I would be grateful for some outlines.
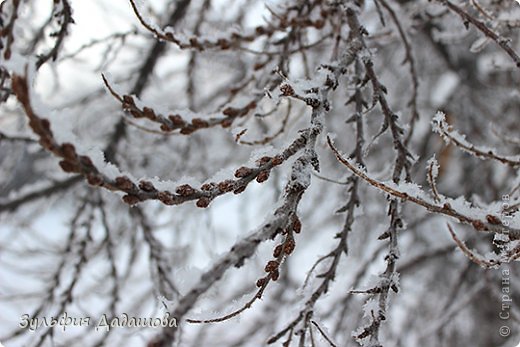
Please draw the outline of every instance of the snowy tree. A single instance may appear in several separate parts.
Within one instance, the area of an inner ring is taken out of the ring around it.
[[[510,346],[520,340],[520,271],[515,264],[520,257],[520,5],[513,0],[326,0],[256,1],[195,0],[157,1],[2,0],[0,7],[0,302],[0,340],[8,346],[386,346]]]

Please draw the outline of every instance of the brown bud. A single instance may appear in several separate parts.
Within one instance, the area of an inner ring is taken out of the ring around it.
[[[187,183],[176,188],[176,193],[184,197],[189,196],[195,193],[195,190],[189,185]]]
[[[266,271],[264,272],[272,272],[278,268],[279,264],[276,260],[270,260],[266,265],[264,270]]]
[[[133,189],[135,186],[131,180],[128,177],[124,176],[120,176],[115,179],[115,185],[120,189],[124,191],[128,191]]]
[[[134,100],[131,96],[127,95],[123,95],[123,108],[128,108],[130,106],[135,106],[135,104]]]
[[[218,186],[213,182],[209,182],[207,183],[206,183],[201,186],[201,190],[206,191],[210,191],[216,188]]]
[[[157,118],[155,114],[154,110],[148,107],[144,107],[143,110],[143,115],[147,118],[153,120],[155,120]]]
[[[95,186],[99,186],[103,184],[103,180],[101,176],[97,174],[89,174],[86,176],[88,184]]]
[[[169,132],[173,130],[175,130],[171,128],[171,127],[166,124],[161,124],[160,126],[160,130],[164,132]]]
[[[53,145],[52,142],[49,138],[45,137],[46,138],[40,138],[39,143],[42,147],[48,149],[52,148]]]
[[[268,156],[264,156],[262,157],[256,161],[256,164],[259,166],[261,166],[266,164],[273,158]]]
[[[266,31],[265,31],[264,27],[260,26],[257,26],[255,29],[255,31],[257,35],[261,35],[265,34]]]
[[[122,198],[124,202],[130,205],[134,205],[138,203],[140,200],[137,196],[128,194],[124,196]]]
[[[277,258],[281,255],[283,248],[283,246],[281,245],[277,245],[274,250],[273,253],[273,257]]]
[[[81,164],[89,168],[94,168],[94,166],[92,160],[87,156],[79,156],[79,160]]]
[[[493,215],[487,215],[486,218],[487,222],[494,225],[499,225],[501,224],[501,220],[497,217]]]
[[[231,117],[237,117],[239,114],[239,109],[231,107],[227,107],[221,112],[225,115]]]
[[[318,29],[322,29],[324,27],[325,23],[325,21],[321,19],[314,21],[314,27]]]
[[[282,95],[287,96],[294,96],[295,94],[295,92],[292,86],[286,83],[285,83],[280,86],[280,90],[282,94]]]
[[[220,123],[223,128],[227,128],[231,126],[233,122],[233,119],[231,118],[227,118],[223,120],[222,119],[221,123]]]
[[[485,229],[485,225],[482,221],[478,220],[476,220],[471,223],[474,228],[479,231],[481,231]]]
[[[226,181],[219,182],[218,185],[219,190],[223,192],[228,192],[233,190],[234,185],[232,180],[224,180]]]
[[[224,39],[220,38],[222,39],[218,39],[217,43],[220,47],[221,49],[225,50],[230,48],[230,44],[228,40]]]
[[[191,46],[196,47],[200,47],[200,45],[196,37],[191,37],[189,40]]]
[[[66,173],[78,172],[80,171],[78,167],[75,163],[69,161],[63,160],[59,162],[59,164],[63,171],[68,172]]]
[[[139,188],[144,191],[147,192],[152,192],[156,191],[156,190],[152,183],[148,181],[144,181],[144,180],[139,182]]]
[[[168,117],[171,122],[173,123],[174,127],[180,127],[184,125],[186,123],[180,115],[169,115]]]
[[[266,170],[262,171],[261,171],[256,178],[256,181],[259,183],[261,183],[265,181],[269,178],[270,171]]]
[[[233,175],[238,178],[242,178],[250,175],[253,171],[252,169],[244,166],[236,170],[235,174]]]
[[[189,124],[190,125],[187,125],[182,128],[181,127],[180,133],[184,135],[188,135],[193,133],[196,129],[193,125]]]
[[[203,198],[198,199],[196,203],[196,206],[200,208],[205,208],[209,206],[210,200],[210,199],[206,197],[201,197]]]
[[[302,226],[300,221],[296,215],[293,223],[293,231],[296,233],[300,233],[301,229],[301,225]]]
[[[44,118],[40,120],[42,128],[46,131],[50,131],[50,123],[48,119],[47,119]]]
[[[318,99],[314,98],[306,97],[308,98],[304,98],[304,101],[305,103],[313,108],[316,108],[320,106],[320,101]]]
[[[70,143],[65,143],[61,145],[61,150],[64,158],[71,161],[75,161],[76,157],[76,153],[74,145],[73,145]]]
[[[284,244],[284,248],[283,246],[284,253],[288,255],[292,253],[294,251],[295,247],[295,243],[293,239],[288,239]]]
[[[267,64],[264,62],[258,62],[253,65],[253,69],[256,71],[261,69]]]
[[[273,281],[277,281],[279,278],[279,271],[280,270],[276,269],[275,270],[271,272],[271,278]]]
[[[130,111],[130,114],[135,118],[143,118],[144,116],[144,114],[138,110],[133,109],[133,110]]]
[[[196,128],[206,128],[210,125],[209,124],[207,121],[200,118],[194,118],[191,123]]]
[[[266,278],[261,278],[256,281],[256,286],[260,288],[261,287],[263,287],[266,283],[267,279],[266,281]]]
[[[282,156],[278,155],[274,157],[272,163],[275,166],[282,164],[284,160]]]
[[[242,186],[238,188],[233,191],[234,194],[239,194],[243,192],[243,190],[244,192],[246,188],[245,184],[244,186]]]
[[[166,191],[164,191],[158,193],[157,198],[162,202],[167,205],[173,205],[175,201],[173,196],[170,192]]]

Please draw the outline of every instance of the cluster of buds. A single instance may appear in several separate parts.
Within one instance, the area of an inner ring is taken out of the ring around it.
[[[196,206],[202,208],[208,207],[212,200],[220,195],[231,192],[238,194],[242,193],[250,182],[255,179],[260,183],[267,180],[272,168],[283,163],[284,159],[282,156],[278,155],[273,157],[267,156],[262,157],[256,161],[257,168],[241,167],[235,171],[236,180],[229,179],[218,182],[209,182],[202,185],[198,189],[188,184],[179,185],[175,190],[175,194],[169,191],[159,191],[150,181],[142,180],[136,184],[131,181],[128,177],[124,176],[117,177],[114,182],[108,184],[99,177],[100,183],[96,179],[96,174],[88,175],[89,183],[96,185],[103,184],[110,188],[125,192],[127,194],[123,197],[123,201],[132,205],[140,201],[151,199],[155,199],[160,201],[166,205],[175,205],[190,200],[196,200]],[[66,151],[71,152],[69,147]]]
[[[267,156],[262,157],[256,161],[257,168],[251,168],[244,166],[237,169],[234,174],[236,178],[242,179],[247,178],[251,179],[256,178],[256,181],[259,183],[265,182],[269,177],[270,171],[274,166],[278,166],[284,161],[283,157],[278,155],[273,157]]]
[[[251,33],[245,33],[233,32],[228,36],[215,39],[209,39],[192,35],[189,39],[183,39],[174,35],[172,31],[164,32],[160,31],[149,25],[143,18],[134,2],[136,0],[131,0],[131,4],[135,13],[143,26],[152,32],[160,39],[174,43],[182,49],[195,49],[199,51],[218,48],[218,49],[225,50],[238,46],[242,43],[253,42],[263,36],[270,37],[278,31],[286,32],[288,28],[301,29],[312,27],[319,30],[323,28],[331,11],[324,10],[320,11],[320,18],[312,19],[308,16],[301,16],[301,13],[294,13],[293,8],[289,7],[287,11],[283,13],[279,13],[273,16],[273,21],[262,26],[257,26]]]
[[[94,165],[91,159],[87,156],[81,155],[77,155],[74,145],[69,143],[63,143],[59,148],[58,154],[64,159],[59,162],[59,164],[62,170],[68,173],[88,173],[87,179],[91,179],[98,178],[97,170]],[[102,180],[101,182],[97,185],[101,184]]]
[[[104,83],[112,95],[121,102],[123,110],[129,113],[135,118],[145,118],[153,122],[160,124],[161,131],[166,132],[171,132],[177,130],[184,135],[188,135],[198,130],[214,126],[219,125],[225,128],[231,126],[233,122],[236,118],[244,117],[257,107],[257,103],[254,99],[242,107],[234,107],[228,106],[222,110],[222,117],[217,117],[207,120],[200,118],[195,118],[188,120],[184,119],[180,114],[171,114],[167,116],[158,113],[153,109],[149,107],[138,107],[134,97],[130,95],[126,95],[120,96],[110,85],[104,75],[103,77]]]
[[[321,104],[320,100],[314,96],[304,96],[297,94],[292,86],[288,83],[282,83],[279,88],[281,93],[280,96],[291,97],[301,100],[313,108],[318,108]],[[310,94],[315,96],[318,92],[318,88],[311,88],[313,89],[303,91],[308,95]],[[330,107],[327,103],[324,108],[328,111]]]
[[[298,217],[295,214],[290,217],[290,221],[285,229],[280,229],[279,233],[284,234],[284,240],[273,249],[273,260],[268,261],[264,269],[267,275],[257,280],[256,286],[260,288],[266,286],[269,280],[277,281],[280,275],[279,268],[284,258],[292,254],[295,248],[295,244],[294,233],[300,233],[301,229],[301,223]]]

